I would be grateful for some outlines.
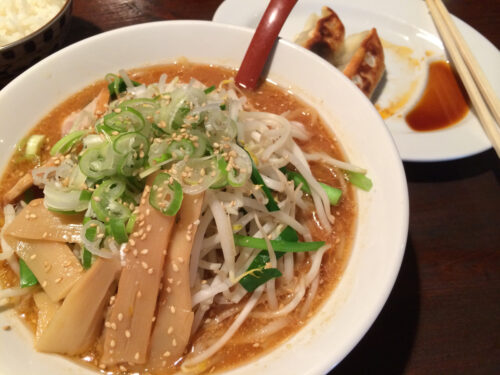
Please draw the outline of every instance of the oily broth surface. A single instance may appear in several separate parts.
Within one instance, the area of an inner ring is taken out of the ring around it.
[[[317,179],[332,186],[342,188],[344,193],[340,203],[331,210],[336,219],[331,232],[322,230],[312,212],[299,212],[299,221],[306,223],[313,233],[313,240],[325,241],[331,245],[331,249],[324,255],[320,273],[320,281],[317,293],[309,312],[305,318],[299,315],[303,301],[289,317],[289,325],[261,341],[245,342],[245,337],[254,334],[262,327],[262,320],[248,319],[228,344],[216,354],[217,364],[207,370],[218,371],[239,365],[260,354],[267,352],[302,327],[310,316],[314,314],[331,292],[340,278],[348,259],[355,228],[356,206],[355,195],[350,185],[346,185],[338,170],[316,163],[311,163],[312,170]],[[254,92],[245,92],[250,104],[257,110],[281,114],[285,113],[289,119],[301,122],[313,136],[308,141],[297,143],[306,151],[324,152],[335,158],[345,160],[341,148],[315,111],[288,92],[269,83],[263,83]],[[147,84],[158,81],[161,74],[166,73],[168,82],[177,75],[182,82],[187,82],[193,77],[208,86],[217,85],[223,80],[234,77],[236,71],[218,67],[180,62],[173,64],[131,70],[130,77],[135,80]],[[41,157],[41,162],[49,158],[48,152],[53,144],[60,138],[60,126],[65,118],[74,111],[82,108],[92,100],[105,85],[105,81],[99,81],[77,93],[59,105],[40,121],[28,134],[45,134],[48,138]],[[18,162],[14,156],[9,162],[2,177],[0,185],[0,198],[13,186],[18,179],[36,165],[31,162]],[[18,284],[17,276],[11,271],[5,261],[0,266],[0,285],[4,288]],[[216,330],[211,331],[210,324],[196,336],[203,333],[217,337],[230,325],[233,319],[229,318],[218,324]],[[36,317],[36,309],[33,303],[26,303],[20,312],[33,329],[33,321]],[[98,352],[97,347],[82,356],[87,364],[97,364]],[[307,272],[309,264],[305,262],[296,273]],[[207,319],[213,319],[221,310],[208,312]],[[286,303],[288,297],[286,293],[280,302]],[[261,303],[260,308],[265,310],[266,305]]]

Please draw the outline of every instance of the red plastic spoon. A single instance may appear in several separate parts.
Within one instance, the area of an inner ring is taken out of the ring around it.
[[[295,4],[298,0],[271,0],[256,30],[244,57],[239,70],[235,78],[235,82],[241,86],[250,89],[255,88],[269,54],[275,42],[284,23]]]

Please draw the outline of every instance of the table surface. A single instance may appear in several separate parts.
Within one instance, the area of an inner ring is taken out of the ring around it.
[[[377,320],[356,348],[332,371],[331,375],[371,373],[401,374],[500,374],[500,170],[498,160],[493,150],[458,161],[435,163],[405,163],[410,199],[410,225],[406,251],[401,270],[391,295]],[[103,31],[144,22],[168,19],[199,19],[210,20],[222,0],[74,0],[71,34],[65,44],[70,44]],[[447,0],[446,4],[451,12],[469,24],[489,39],[496,47],[500,49],[500,0]]]

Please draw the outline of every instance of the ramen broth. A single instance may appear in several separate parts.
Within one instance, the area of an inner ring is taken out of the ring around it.
[[[339,204],[331,208],[335,219],[330,232],[323,230],[313,212],[299,212],[298,220],[308,226],[313,236],[313,241],[325,241],[332,246],[323,256],[317,293],[309,309],[304,313],[303,305],[307,299],[308,290],[299,306],[292,313],[288,314],[283,326],[264,339],[260,338],[259,332],[265,324],[273,321],[249,317],[229,342],[214,357],[210,366],[205,371],[218,371],[239,365],[275,347],[302,327],[328,297],[339,280],[347,262],[355,227],[356,209],[354,189],[344,179],[341,170],[315,162],[310,162],[312,172],[319,181],[343,189],[343,194]],[[265,81],[254,91],[243,91],[255,110],[284,114],[288,119],[301,122],[311,135],[308,141],[296,141],[304,151],[324,152],[337,159],[345,160],[341,147],[315,110],[310,107],[289,92]],[[130,79],[146,84],[157,82],[161,74],[166,73],[169,81],[172,77],[178,76],[182,82],[188,82],[191,78],[195,78],[208,86],[215,85],[235,75],[235,71],[218,67],[179,62],[171,65],[156,66],[129,71]],[[107,83],[100,81],[72,96],[54,109],[31,130],[29,134],[44,134],[47,138],[41,157],[41,163],[50,157],[48,152],[53,144],[60,138],[60,123],[71,113],[83,107],[93,99]],[[239,304],[213,308],[205,315],[204,323],[192,339],[196,340],[200,335],[217,337],[224,333],[237,314],[233,314],[222,322],[213,320],[226,310],[242,308],[248,298],[244,298]],[[37,165],[28,161],[20,161],[18,155],[14,155],[9,162],[2,177],[0,188],[0,196],[10,189],[21,176]],[[0,262],[0,282],[2,287],[18,285],[17,276],[9,269],[8,262]],[[36,326],[36,306],[27,300],[18,311],[33,330]],[[93,348],[77,359],[89,365],[97,365],[102,345],[98,339]],[[280,306],[286,304],[293,294],[285,292],[279,299]],[[267,311],[266,298],[261,299],[255,311]],[[304,261],[295,271],[295,275],[308,270],[309,264]],[[276,284],[279,289],[281,282],[278,278]],[[105,371],[119,370],[111,367]]]

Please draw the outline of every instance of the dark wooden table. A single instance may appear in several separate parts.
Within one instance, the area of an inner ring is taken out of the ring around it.
[[[473,157],[446,163],[404,163],[409,186],[411,214],[407,248],[401,270],[393,291],[381,314],[362,341],[331,374],[500,374],[500,195],[499,184],[500,174],[499,161],[493,151],[489,150]],[[107,30],[144,22],[167,19],[211,19],[221,0],[75,0],[72,24],[68,44]],[[468,23],[488,38],[496,47],[500,48],[500,0],[447,0],[446,4],[452,13]]]

